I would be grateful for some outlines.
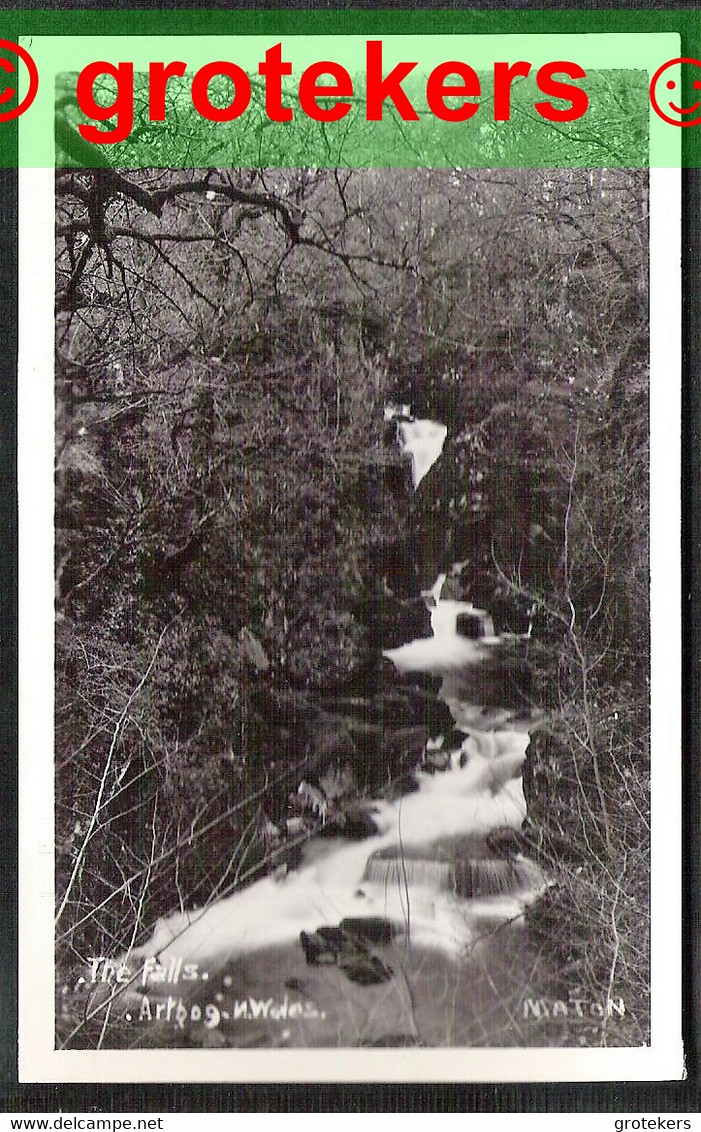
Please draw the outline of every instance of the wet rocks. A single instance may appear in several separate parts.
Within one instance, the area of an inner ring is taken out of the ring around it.
[[[432,749],[428,748],[425,754],[423,768],[428,773],[444,772],[450,769],[452,751],[448,748]]]
[[[394,930],[390,921],[383,917],[368,916],[341,919],[340,928],[346,933],[361,941],[378,944],[390,944],[394,935]]]
[[[393,971],[378,956],[361,954],[357,956],[350,956],[340,953],[338,963],[339,967],[343,970],[349,980],[360,985],[372,985],[388,981],[392,977]]]
[[[360,985],[367,986],[389,981],[393,974],[392,968],[378,955],[371,952],[368,944],[383,945],[391,942],[393,931],[390,922],[380,917],[347,918],[338,925],[322,925],[311,933],[302,931],[299,938],[308,964],[314,966],[325,966],[336,965],[350,981]]]
[[[305,952],[307,964],[316,966],[320,965],[335,964],[337,959],[337,949],[330,944],[326,939],[317,932],[309,933],[300,931],[300,942]]]
[[[338,827],[343,836],[353,840],[359,840],[378,835],[378,830],[372,815],[372,808],[360,803],[346,805],[339,819]]]

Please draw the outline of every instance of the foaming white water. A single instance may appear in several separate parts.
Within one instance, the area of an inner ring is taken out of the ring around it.
[[[433,634],[431,638],[417,639],[399,647],[383,651],[383,655],[392,661],[400,672],[425,672],[439,674],[481,663],[494,654],[494,650],[502,645],[501,639],[495,635],[492,617],[485,611],[477,608],[469,602],[440,598],[446,578],[446,574],[439,574],[432,588],[421,593],[430,611],[430,621]],[[479,636],[475,639],[457,632],[460,617],[479,626]]]
[[[486,707],[476,704],[467,703],[463,700],[450,696],[450,674],[444,677],[439,696],[445,703],[455,723],[457,729],[466,733],[476,729],[482,731],[511,730],[521,731],[524,726],[524,714],[521,709],[501,707]],[[539,716],[534,710],[528,709],[528,725],[531,732]]]
[[[439,601],[435,609],[431,610],[430,623],[434,633],[433,637],[422,637],[393,649],[383,649],[383,656],[392,661],[398,672],[432,672],[436,675],[462,668],[471,664],[482,664],[504,646],[500,636],[482,636],[475,641],[456,632],[455,617],[461,614],[474,615],[479,613],[468,601]]]
[[[417,639],[397,648],[383,651],[383,655],[392,661],[400,672],[423,672],[440,674],[470,665],[480,664],[494,654],[495,648],[501,644],[498,638],[483,638],[475,640],[460,636],[456,633],[446,633],[442,635],[423,639]]]
[[[520,774],[530,737],[524,732],[471,734],[453,755],[451,769],[441,774],[418,774],[419,790],[394,802],[378,802],[372,816],[380,834],[359,842],[317,842],[300,867],[280,881],[268,877],[202,911],[179,915],[159,923],[151,940],[131,955],[141,957],[158,954],[162,960],[174,955],[200,962],[223,961],[254,950],[296,940],[300,932],[347,917],[383,916],[401,925],[411,923],[411,942],[457,951],[472,938],[475,923],[486,917],[500,919],[517,915],[533,893],[528,891],[477,900],[461,899],[433,884],[408,883],[397,874],[397,883],[379,883],[365,877],[368,858],[382,850],[411,850],[453,837],[484,834],[502,827],[520,828],[526,811]]]
[[[397,434],[400,450],[411,457],[412,465],[412,482],[415,490],[441,455],[448,431],[445,425],[428,420],[415,420],[413,421],[401,421],[397,426]]]

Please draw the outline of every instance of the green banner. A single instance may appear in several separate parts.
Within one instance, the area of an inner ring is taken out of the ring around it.
[[[699,21],[696,12],[395,12],[391,13],[177,12],[162,13],[146,12],[19,12],[9,13],[0,28],[0,164],[47,167],[190,168],[222,167],[680,167],[700,164],[701,76]]]

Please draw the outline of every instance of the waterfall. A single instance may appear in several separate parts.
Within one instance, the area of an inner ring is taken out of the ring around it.
[[[387,887],[394,886],[405,887],[410,891],[418,887],[429,888],[438,893],[452,893],[457,897],[469,900],[482,900],[525,892],[536,886],[542,886],[542,874],[536,865],[524,859],[482,858],[478,857],[458,858],[452,862],[428,857],[414,857],[398,854],[390,856],[371,854],[366,866],[364,880]]]
[[[527,732],[472,733],[451,756],[448,770],[435,774],[417,772],[418,791],[392,802],[377,801],[372,815],[379,834],[368,841],[347,841],[342,838],[311,842],[299,867],[280,880],[269,876],[207,908],[161,921],[148,943],[131,954],[137,957],[158,954],[177,955],[208,962],[287,942],[322,923],[336,924],[341,918],[382,917],[401,924],[405,917],[405,887],[421,892],[427,898],[412,907],[412,938],[449,951],[459,950],[472,938],[474,918],[470,901],[497,901],[492,912],[505,918],[515,917],[543,882],[539,869],[508,861],[479,859],[473,844],[483,844],[487,833],[499,829],[519,829],[526,814],[520,773],[529,741]],[[472,838],[465,853],[449,843]]]
[[[469,602],[440,598],[446,575],[441,573],[431,589],[421,593],[430,612],[430,619],[433,637],[414,640],[396,648],[383,651],[383,655],[392,661],[400,672],[427,672],[442,674],[481,663],[495,655],[503,643],[495,633],[492,618],[486,611],[477,608]]]
[[[516,918],[545,882],[537,866],[514,855],[498,857],[486,849],[486,835],[497,830],[518,830],[526,814],[521,773],[530,737],[526,730],[490,731],[477,720],[455,751],[444,740],[428,742],[427,752],[445,748],[446,760],[415,773],[417,790],[393,801],[374,799],[372,813],[377,834],[372,839],[316,838],[303,849],[300,864],[286,874],[270,875],[204,909],[180,914],[160,922],[148,943],[132,952],[132,957],[177,955],[220,966],[234,958],[281,944],[296,946],[300,937],[332,931],[341,921],[387,923],[411,931],[411,941],[459,955],[485,917]],[[497,641],[490,615],[468,603],[441,597],[446,577],[440,574],[434,586],[422,595],[431,613],[432,637],[383,652],[400,671],[459,672],[484,661]],[[446,425],[407,418],[405,405],[389,407],[389,419],[395,419],[401,450],[410,455],[415,489],[441,454],[447,434]]]
[[[412,482],[415,490],[441,455],[448,431],[446,426],[430,420],[401,420],[397,426],[397,439],[401,452],[411,457]]]
[[[368,860],[363,878],[372,883],[386,887],[400,885],[405,885],[409,888],[420,887],[429,887],[438,892],[450,892],[454,890],[454,871],[449,862],[422,858],[406,858],[400,855],[387,857],[373,853]]]
[[[467,899],[476,899],[500,896],[528,890],[534,882],[542,885],[542,874],[532,863],[520,860],[519,859],[471,859],[457,862],[455,869],[455,890],[457,895]]]

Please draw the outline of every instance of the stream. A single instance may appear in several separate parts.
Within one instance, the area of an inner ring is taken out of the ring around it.
[[[454,729],[431,735],[404,795],[373,798],[367,802],[368,835],[351,837],[332,829],[307,841],[297,868],[277,871],[203,910],[191,910],[159,922],[150,941],[125,957],[121,981],[127,984],[112,1006],[111,1042],[120,1046],[278,1048],[385,1046],[517,1046],[542,1044],[531,996],[546,994],[557,973],[530,940],[524,912],[548,884],[539,867],[522,853],[517,835],[526,816],[522,778],[531,718],[503,689],[503,672],[524,662],[525,640],[497,636],[489,613],[446,594],[445,574],[422,596],[429,611],[432,635],[383,652],[399,677],[415,673],[441,678],[439,697],[451,712]],[[397,443],[410,464],[415,491],[440,457],[448,430],[443,425],[409,418],[406,405],[397,422]]]

